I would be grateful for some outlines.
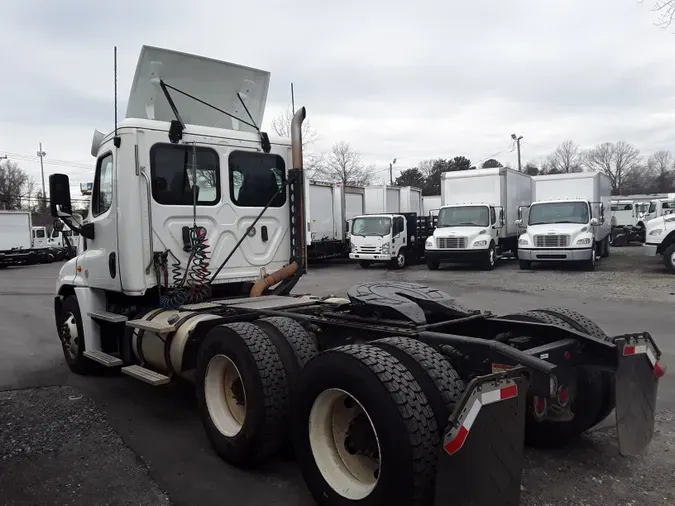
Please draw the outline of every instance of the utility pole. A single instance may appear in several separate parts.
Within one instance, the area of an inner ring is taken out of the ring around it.
[[[518,165],[518,171],[522,173],[521,152],[521,147],[520,142],[523,138],[523,136],[516,136],[516,134],[512,134],[511,137],[517,143]]]
[[[46,152],[43,151],[41,141],[39,144],[39,150],[36,155],[40,158],[41,173],[42,187],[42,205],[43,211],[46,207],[46,194],[45,185],[44,172],[43,157],[46,156]]]
[[[390,181],[390,185],[393,185],[393,166],[396,162],[397,159],[395,157],[391,163],[390,161],[389,167]]]

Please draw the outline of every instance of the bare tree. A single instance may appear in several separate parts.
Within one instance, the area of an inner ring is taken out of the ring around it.
[[[271,120],[271,128],[274,133],[280,137],[289,138],[291,137],[291,124],[293,117],[293,110],[289,107]],[[316,129],[311,126],[309,119],[305,119],[302,125],[302,130],[303,148],[310,146],[320,139],[320,137]]]
[[[580,172],[583,170],[582,163],[582,154],[580,149],[572,140],[566,140],[559,145],[554,152],[549,155],[544,162],[545,172],[550,173],[569,173]]]
[[[675,161],[670,151],[662,150],[654,153],[648,158],[647,167],[648,176],[653,179],[653,189],[657,192],[666,192],[670,190],[673,182],[673,172]]]
[[[0,209],[7,210],[13,210],[20,209],[22,204],[22,200],[29,196],[27,192],[30,179],[26,172],[19,167],[17,163],[8,160],[0,164]]]
[[[642,169],[640,165],[641,159],[639,150],[624,141],[620,141],[615,144],[609,142],[600,144],[585,153],[585,164],[590,170],[602,172],[610,178],[613,194],[621,194],[623,188],[627,180],[635,176],[634,172]]]
[[[374,167],[370,166],[367,167],[363,164],[360,153],[353,149],[349,143],[344,141],[340,141],[335,143],[322,164],[315,169],[315,177],[328,181],[338,182],[344,185],[366,185],[372,182],[374,174]]]
[[[675,17],[675,0],[655,0],[652,10],[657,13],[657,18],[656,25],[662,28],[668,28],[672,24]],[[637,0],[641,3],[644,3],[644,0]]]
[[[424,160],[420,161],[417,167],[424,176],[427,177],[431,176],[433,172],[434,168],[434,160],[432,159],[427,159],[429,160]]]

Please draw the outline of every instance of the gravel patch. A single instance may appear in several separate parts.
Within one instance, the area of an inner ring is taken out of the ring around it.
[[[658,413],[654,439],[642,454],[632,457],[621,457],[618,452],[615,429],[603,429],[588,433],[576,444],[563,449],[543,451],[527,450],[521,502],[523,506],[672,506],[675,502],[675,467],[672,462],[675,449],[675,416],[671,410]]]
[[[0,495],[4,506],[120,505],[149,506],[170,504],[168,498],[150,477],[145,466],[110,427],[103,416],[89,399],[71,387],[62,386],[0,392]]]

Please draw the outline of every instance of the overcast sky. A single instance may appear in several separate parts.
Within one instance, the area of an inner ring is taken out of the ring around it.
[[[92,180],[93,159],[89,153],[93,128],[108,132],[113,126],[113,45],[119,48],[120,115],[124,114],[129,89],[141,46],[147,44],[188,52],[268,70],[272,73],[264,124],[290,104],[289,82],[295,82],[296,104],[306,106],[310,120],[322,137],[314,149],[327,150],[334,141],[346,140],[362,153],[364,160],[383,170],[395,156],[398,169],[411,167],[421,159],[465,155],[477,163],[494,153],[501,162],[516,165],[516,153],[510,150],[510,133],[523,135],[523,161],[539,158],[567,138],[587,147],[599,142],[624,140],[635,144],[644,154],[675,147],[675,32],[658,29],[648,0],[545,0],[417,1],[383,0],[327,2],[304,0],[234,2],[161,0],[94,2],[82,0],[3,1],[0,64],[0,154],[8,152],[39,181],[39,165],[33,161],[40,141],[46,153],[46,173],[67,171],[73,183]],[[78,162],[69,168],[54,164],[55,160]]]

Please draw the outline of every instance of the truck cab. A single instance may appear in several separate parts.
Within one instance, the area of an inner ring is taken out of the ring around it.
[[[645,255],[653,257],[657,255],[661,255],[665,266],[671,273],[675,273],[675,214],[669,213],[653,219],[646,223],[645,235],[646,239],[643,247]]]
[[[564,200],[534,202],[529,208],[526,219],[520,219],[518,225],[526,225],[526,231],[519,237],[518,256],[521,269],[529,269],[532,262],[561,261],[579,262],[587,269],[594,270],[597,254],[607,255],[609,251],[607,236],[601,228],[605,229],[604,206],[600,203],[595,204],[585,200]]]
[[[424,241],[427,237],[428,223],[424,217],[420,217],[415,213],[403,213],[399,214],[378,214],[358,216],[351,220],[350,239],[350,259],[358,260],[361,267],[367,268],[373,263],[387,263],[393,268],[403,268],[411,261],[415,261],[423,253]]]
[[[503,208],[485,203],[480,204],[450,205],[441,207],[437,216],[433,235],[426,240],[425,249],[425,259],[430,269],[436,269],[441,262],[465,262],[481,264],[488,269],[493,269],[499,251],[504,246],[500,242],[500,232],[504,225],[504,213]]]
[[[33,226],[32,229],[32,240],[34,249],[44,249],[48,248],[52,246],[52,241],[47,232],[46,227],[42,226]]]

